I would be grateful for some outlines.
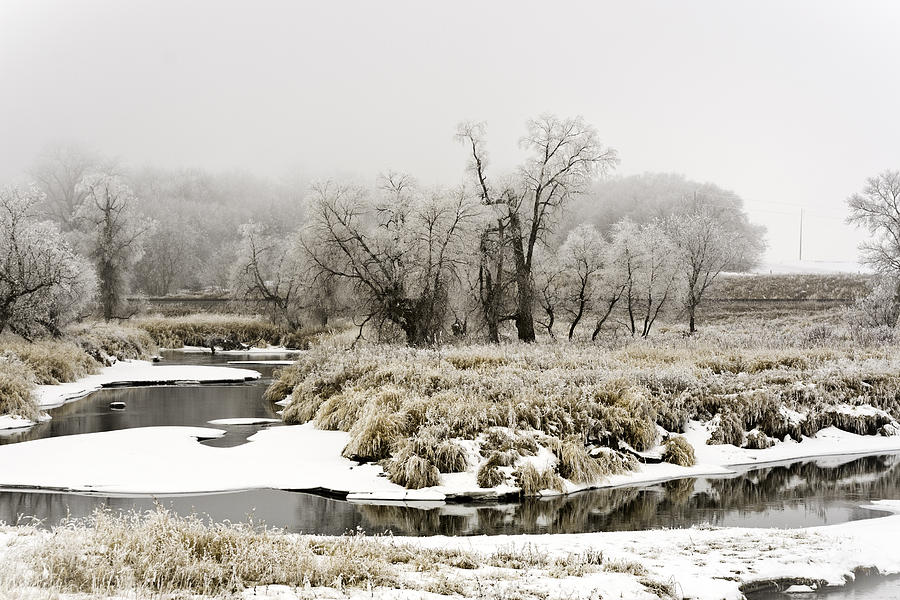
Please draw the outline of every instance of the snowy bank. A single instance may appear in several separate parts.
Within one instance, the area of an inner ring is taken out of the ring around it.
[[[867,507],[896,513],[890,516],[821,527],[794,530],[696,527],[684,529],[576,534],[463,537],[393,538],[399,542],[431,548],[466,549],[487,553],[510,549],[531,547],[536,551],[562,557],[593,552],[622,563],[637,563],[645,568],[649,577],[674,584],[681,597],[702,600],[743,599],[742,589],[748,591],[765,587],[768,582],[805,581],[819,588],[843,585],[854,580],[857,572],[876,569],[882,575],[900,573],[900,552],[896,551],[895,541],[900,530],[900,500],[884,500]],[[602,579],[609,574],[585,575],[582,589],[592,588],[605,592]]]
[[[861,574],[900,574],[900,553],[895,552],[894,541],[900,533],[900,514],[878,518],[799,530],[696,527],[687,529],[577,534],[453,537],[345,536],[341,538],[284,534],[254,541],[255,546],[282,550],[275,563],[304,552],[306,574],[330,564],[329,579],[314,586],[300,584],[302,575],[294,568],[265,578],[274,584],[237,589],[243,598],[294,600],[301,598],[422,598],[473,597],[566,599],[575,598],[626,598],[638,600],[672,597],[699,600],[739,600],[748,592],[776,584],[781,588],[820,590],[845,585]],[[105,549],[91,542],[92,529],[62,528],[55,533],[28,528],[0,527],[0,574],[26,588],[36,558],[62,556],[50,569],[63,565],[69,574],[87,554],[106,560]],[[117,550],[130,558],[120,564],[123,585],[135,580],[126,576],[132,560],[158,567],[153,572],[161,578],[172,578],[175,570],[196,566],[189,554],[158,556],[159,551],[135,543],[132,548]],[[218,559],[212,555],[203,557],[205,569],[234,568],[229,555]],[[895,513],[900,512],[900,500],[878,501],[876,508]],[[369,566],[368,577],[352,579],[360,562]],[[109,590],[110,597],[135,597],[125,589]],[[238,549],[251,544],[240,535],[230,538]],[[166,532],[178,531],[179,523],[166,520]],[[340,553],[326,554],[338,543]],[[290,579],[294,585],[279,584]]]
[[[340,456],[350,436],[347,432],[319,430],[310,424],[266,429],[251,435],[247,444],[227,448],[209,447],[196,440],[222,435],[222,430],[192,427],[152,427],[49,438],[0,447],[0,486],[18,488],[44,488],[75,491],[100,491],[111,494],[195,493],[265,488],[329,492],[362,502],[464,500],[513,494],[518,490],[508,485],[490,489],[478,488],[474,467],[463,473],[441,474],[439,486],[410,491],[387,480],[378,464],[360,464]],[[862,436],[831,428],[820,431],[818,437],[798,442],[783,442],[765,450],[748,450],[726,445],[709,446],[699,440],[709,433],[699,424],[690,425],[688,436],[696,447],[698,462],[694,467],[683,467],[667,463],[643,464],[634,472],[611,476],[589,485],[566,482],[567,493],[597,487],[629,486],[686,477],[732,473],[731,465],[777,462],[816,456],[900,451],[900,436]],[[289,466],[271,457],[292,457]]]

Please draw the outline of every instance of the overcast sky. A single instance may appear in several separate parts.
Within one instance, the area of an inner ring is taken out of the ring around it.
[[[408,171],[425,183],[457,183],[463,175],[465,152],[452,140],[456,122],[486,120],[492,161],[497,169],[512,167],[520,157],[517,142],[527,118],[549,111],[564,116],[583,115],[621,155],[620,175],[665,170],[732,189],[745,199],[752,219],[769,227],[770,261],[796,259],[800,207],[806,208],[805,259],[853,261],[860,235],[842,224],[845,197],[861,188],[866,177],[888,168],[900,169],[900,2],[755,1],[489,2],[172,2],[0,0],[0,181],[18,177],[44,145],[72,139],[132,165],[240,169],[273,177],[299,171],[305,178],[352,175],[368,179],[387,169]]]

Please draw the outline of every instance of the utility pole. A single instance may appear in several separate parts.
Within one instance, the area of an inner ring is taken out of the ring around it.
[[[804,210],[801,206],[800,211],[800,218],[799,241],[799,260],[801,261],[803,260],[802,256],[803,232],[803,224]]]

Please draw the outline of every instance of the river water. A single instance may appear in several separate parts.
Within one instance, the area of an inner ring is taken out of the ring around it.
[[[794,528],[830,524],[875,517],[882,513],[860,507],[871,500],[900,498],[900,454],[859,457],[848,456],[773,465],[740,472],[732,476],[683,479],[654,485],[589,491],[569,496],[504,504],[365,505],[304,493],[275,490],[260,490],[202,495],[155,497],[121,497],[29,491],[0,491],[0,520],[9,523],[38,521],[51,526],[66,518],[87,516],[101,506],[115,511],[146,510],[159,503],[180,514],[200,513],[216,521],[252,520],[294,532],[337,534],[360,529],[370,533],[392,532],[397,535],[450,535],[566,533],[682,527],[703,523],[725,526]],[[275,368],[267,365],[232,365],[258,370],[264,375],[258,382],[235,385],[145,387],[102,390],[86,398],[50,411],[53,419],[24,432],[0,437],[0,443],[15,443],[38,438],[159,425],[206,426],[211,419],[242,417],[277,418],[277,407],[261,398]],[[832,600],[900,597],[898,579],[882,579],[826,596]],[[163,364],[219,364],[258,357],[168,353]],[[246,437],[269,425],[216,426],[227,431],[224,437],[201,442],[218,447],[246,443]],[[125,411],[108,408],[112,401],[126,402]],[[287,356],[266,356],[260,359],[283,359]]]

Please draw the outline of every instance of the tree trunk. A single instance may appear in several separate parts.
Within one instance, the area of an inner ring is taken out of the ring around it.
[[[696,330],[695,325],[695,307],[692,305],[688,307],[689,319],[689,334],[693,334]]]
[[[533,284],[531,278],[530,267],[526,261],[519,216],[513,211],[510,215],[510,227],[512,231],[513,251],[515,264],[517,295],[517,310],[515,320],[519,340],[529,343],[536,341],[533,315],[534,295]]]
[[[574,332],[582,317],[584,312],[585,303],[582,301],[579,305],[579,309],[572,322],[569,329],[568,336],[568,340],[573,340]]]

